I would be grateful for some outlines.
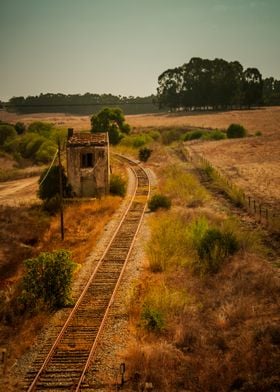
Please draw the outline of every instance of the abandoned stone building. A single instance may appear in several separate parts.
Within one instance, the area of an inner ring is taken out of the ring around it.
[[[110,174],[109,167],[109,142],[107,133],[74,132],[72,128],[68,130],[67,151],[67,171],[68,179],[73,189],[75,196],[80,197],[98,197],[108,193],[109,191],[109,178]]]

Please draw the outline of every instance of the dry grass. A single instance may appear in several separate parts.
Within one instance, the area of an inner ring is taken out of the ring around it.
[[[0,234],[0,288],[11,284],[18,279],[22,269],[22,261],[27,258],[32,257],[36,252],[36,248],[43,234],[47,230],[49,223],[49,218],[41,211],[39,207],[22,206],[18,207],[14,206],[0,206],[1,221]]]
[[[184,113],[178,114],[167,113],[154,115],[155,114],[139,115],[130,115],[126,116],[127,122],[132,126],[137,128],[148,127],[162,128],[163,127],[185,127],[192,126],[194,127],[226,129],[231,123],[240,123],[252,133],[259,131],[261,131],[264,135],[279,134],[280,112],[280,107],[266,107],[253,110],[229,111],[203,114],[200,112],[193,114],[192,113],[188,114]]]
[[[278,368],[279,359],[280,327],[279,305],[280,283],[279,271],[271,265],[260,255],[261,247],[258,233],[245,233],[240,225],[233,220],[226,220],[225,214],[217,214],[212,200],[207,207],[183,208],[175,198],[172,210],[166,213],[155,214],[152,220],[152,233],[148,248],[148,257],[150,258],[150,247],[158,248],[156,255],[159,259],[157,264],[166,266],[152,273],[151,265],[147,264],[145,275],[134,291],[130,309],[130,331],[134,331],[134,343],[124,354],[130,379],[127,390],[139,390],[149,383],[153,383],[153,390],[164,392],[177,391],[188,391],[192,392],[211,391],[227,392],[237,390],[249,392],[278,390],[280,383]],[[195,257],[185,240],[185,230],[191,225],[191,221],[204,216],[213,225],[235,232],[241,248],[238,253],[226,259],[216,274],[206,274],[202,276],[194,273],[189,262],[177,262],[183,259],[187,261]],[[170,214],[180,216],[176,225],[170,225]],[[164,230],[159,232],[160,220],[162,220]],[[185,223],[180,227],[180,220]]]
[[[279,278],[268,264],[255,256],[249,255],[242,257],[238,255],[216,275],[203,280],[194,276],[187,270],[176,271],[176,274],[166,274],[155,281],[152,276],[146,276],[147,286],[153,286],[153,293],[157,292],[161,299],[160,289],[163,279],[169,291],[183,289],[187,292],[186,297],[192,300],[185,301],[179,312],[170,312],[165,308],[165,318],[169,320],[163,332],[141,332],[138,327],[136,342],[126,353],[126,359],[134,386],[140,387],[147,382],[152,382],[155,390],[166,391],[188,390],[193,391],[228,391],[238,382],[245,386],[245,391],[272,390],[275,380],[279,383],[276,372],[279,355],[278,347],[280,339],[279,318],[279,295],[280,291]],[[141,294],[149,293],[149,288],[142,288]]]
[[[242,139],[229,140],[207,143],[196,143],[191,146],[193,150],[202,155],[230,179],[241,189],[259,199],[278,209],[280,208],[280,138],[280,134],[269,137],[258,137]]]
[[[74,203],[66,207],[64,212],[65,232],[65,240],[61,242],[60,233],[60,217],[57,216],[52,219],[49,230],[45,234],[39,246],[41,251],[52,250],[63,248],[71,251],[73,260],[78,263],[83,263],[86,257],[93,248],[93,247],[104,228],[119,205],[122,198],[109,196],[102,199],[98,199],[90,202]]]
[[[4,112],[0,112],[0,120],[12,123],[15,123],[19,121],[24,123],[28,125],[35,121],[43,121],[53,123],[57,127],[62,128],[66,128],[70,127],[79,130],[88,130],[91,128],[90,121],[90,116],[83,116],[61,113],[40,113],[17,115],[19,114]]]
[[[1,243],[0,252],[1,258],[0,263],[1,273],[0,312],[6,315],[0,325],[0,347],[8,348],[9,359],[7,365],[7,369],[33,344],[35,337],[48,320],[49,314],[41,313],[31,316],[21,316],[14,314],[11,304],[16,293],[14,288],[24,272],[22,263],[24,259],[35,256],[42,251],[52,251],[57,249],[64,248],[70,251],[75,262],[82,264],[92,249],[103,231],[105,226],[120,203],[121,198],[109,196],[99,200],[88,202],[73,203],[65,208],[65,242],[60,240],[59,216],[48,218],[40,212],[39,208],[17,207],[1,207],[1,219],[2,217],[0,236]]]

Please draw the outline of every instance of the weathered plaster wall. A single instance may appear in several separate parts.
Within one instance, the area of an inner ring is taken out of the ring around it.
[[[84,196],[88,197],[101,196],[109,192],[109,160],[107,147],[87,146],[86,147],[80,146],[67,146],[67,170],[69,182],[70,182],[76,195],[80,197]],[[87,168],[81,168],[81,154],[92,153],[93,155],[93,167]]]

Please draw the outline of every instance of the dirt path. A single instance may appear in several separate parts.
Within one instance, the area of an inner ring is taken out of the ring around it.
[[[39,176],[32,177],[13,181],[8,181],[0,184],[0,204],[3,205],[26,204],[38,200],[36,193],[38,189],[38,184]]]

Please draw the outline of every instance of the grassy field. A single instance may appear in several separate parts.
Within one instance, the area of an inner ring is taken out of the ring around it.
[[[201,112],[194,114],[188,114],[184,113],[180,114],[174,114],[170,113],[166,114],[150,115],[131,115],[126,117],[129,124],[134,127],[153,127],[157,128],[166,127],[189,127],[187,126],[199,127],[225,129],[232,123],[241,123],[249,132],[254,134],[255,132],[260,131],[265,135],[270,135],[279,132],[280,114],[280,107],[266,107],[261,109],[248,110],[207,113],[203,114]]]
[[[279,351],[277,347],[279,335],[279,304],[278,300],[279,288],[279,279],[277,271],[265,258],[260,234],[243,225],[232,217],[230,211],[212,195],[207,193],[193,177],[190,163],[179,161],[170,148],[165,148],[165,155],[159,167],[155,154],[151,157],[149,164],[156,172],[159,180],[157,192],[162,192],[170,197],[172,201],[171,210],[162,210],[149,215],[151,235],[146,245],[146,268],[143,272],[142,279],[135,285],[129,310],[130,331],[133,335],[132,342],[122,356],[127,366],[131,383],[126,390],[136,390],[146,383],[152,384],[154,389],[163,392],[187,390],[192,392],[209,391],[273,391],[275,386],[280,384],[275,365],[279,359]],[[200,251],[203,243],[207,248],[207,243],[202,240],[207,232],[213,235],[218,230],[226,241],[230,238],[236,241],[236,248],[226,256],[226,252],[220,251],[217,241],[205,258]],[[215,262],[219,260],[218,264],[209,264],[211,251]]]
[[[280,206],[280,133],[271,136],[253,137],[252,138],[216,141],[209,143],[200,142],[192,144],[191,148],[195,151],[201,154],[230,179],[239,187],[247,193],[279,210]]]

